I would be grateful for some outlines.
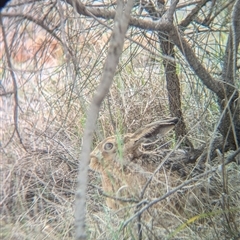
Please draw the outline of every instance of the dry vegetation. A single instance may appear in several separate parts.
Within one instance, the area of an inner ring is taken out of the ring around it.
[[[112,20],[102,20],[102,24],[96,20],[79,15],[71,6],[59,1],[35,1],[27,3],[23,1],[12,1],[11,6],[3,10],[2,17],[4,31],[0,28],[0,129],[1,133],[0,146],[1,153],[0,166],[0,239],[74,239],[74,196],[77,183],[77,174],[82,141],[82,136],[86,118],[86,112],[100,78],[107,53],[111,31],[106,26],[112,26]],[[170,115],[164,70],[156,34],[134,28],[130,28],[113,84],[101,108],[94,138],[93,147],[107,136],[132,132],[142,126]],[[142,222],[144,231],[142,239],[240,239],[240,155],[224,169],[224,174],[218,172],[206,175],[194,182],[189,183],[162,203],[163,216]],[[181,84],[182,110],[187,127],[188,137],[197,149],[209,142],[218,134],[216,130],[220,114],[216,97],[200,81],[190,69],[182,55],[177,51],[177,69]],[[109,209],[105,203],[105,194],[101,190],[100,174],[89,170],[89,181],[87,201],[87,231],[89,239],[139,239],[136,218],[123,228],[123,224],[132,216],[134,211],[126,211],[125,219]],[[226,41],[224,24],[228,21],[227,16],[228,8],[214,20],[215,31],[209,31],[203,26],[192,25],[187,32],[188,39],[192,46],[198,45],[196,54],[205,62],[207,69],[215,76],[220,75],[221,61]],[[173,132],[165,139],[171,148],[180,148]],[[219,155],[214,162],[207,163],[207,171],[221,164],[223,157]],[[184,199],[180,210],[171,202],[180,196]],[[169,187],[159,192],[159,198],[170,190]],[[190,9],[186,8],[184,14],[178,14],[179,21]],[[171,224],[165,225],[167,217],[171,218]],[[189,179],[181,179],[178,175],[179,184]],[[157,228],[151,228],[156,225],[153,220],[158,221]],[[132,208],[136,208],[136,203],[131,203]],[[195,191],[202,187],[204,191]],[[155,209],[150,209],[148,215]]]

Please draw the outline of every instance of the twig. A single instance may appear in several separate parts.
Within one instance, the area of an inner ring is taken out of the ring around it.
[[[107,198],[113,199],[121,202],[135,203],[139,204],[139,200],[133,198],[129,198],[117,197],[110,195],[106,193],[100,188],[94,185],[90,184],[89,186],[96,188],[99,191],[100,195],[101,195]],[[143,200],[145,202],[146,204],[146,200]],[[141,202],[142,205],[142,200]]]
[[[18,97],[18,89],[17,82],[13,69],[9,50],[6,37],[5,29],[3,25],[2,16],[1,11],[0,13],[0,23],[2,31],[3,38],[5,51],[6,53],[7,62],[10,73],[12,77],[13,85],[14,103],[15,101],[14,110],[14,124],[15,128],[13,132],[12,137],[14,136],[15,130],[16,132],[20,142],[25,150],[26,151],[27,151],[24,145],[19,131],[18,124],[18,110],[19,106]]]
[[[181,139],[181,140],[178,144],[172,151],[167,154],[167,155],[155,170],[144,186],[142,192],[141,190],[140,198],[142,199],[146,190],[148,186],[151,182],[153,178],[156,174],[162,167],[167,161],[169,158],[180,145],[182,143],[183,139]]]
[[[191,11],[190,14],[188,14],[186,18],[183,19],[179,25],[180,28],[186,28],[192,21],[198,13],[203,6],[209,1],[207,0],[202,0],[204,1],[200,1]]]
[[[5,96],[11,95],[15,93],[13,91],[9,91],[9,92],[0,93],[0,97]]]
[[[155,204],[165,199],[179,190],[185,186],[202,178],[217,171],[222,171],[223,166],[227,165],[232,162],[233,162],[234,158],[240,153],[240,149],[238,149],[232,154],[224,161],[224,164],[219,165],[210,170],[203,173],[191,179],[184,182],[175,188],[168,192],[164,195],[148,203],[148,205],[147,205],[142,208],[137,212],[130,218],[124,222],[122,228],[125,228],[129,222],[130,222],[139,215],[140,215],[149,208]]]
[[[21,18],[30,22],[32,22],[39,26],[52,36],[63,45],[64,48],[67,49],[70,55],[73,56],[73,54],[70,48],[66,46],[65,42],[56,34],[56,28],[57,30],[59,26],[56,26],[52,29],[51,29],[46,25],[43,23],[44,19],[40,19],[40,20],[33,17],[27,14],[18,13],[18,12],[16,13],[4,13],[3,12],[2,17],[15,18]]]
[[[235,158],[239,153],[240,155],[240,148],[228,156],[226,160],[225,161],[224,165],[227,165],[235,160]]]

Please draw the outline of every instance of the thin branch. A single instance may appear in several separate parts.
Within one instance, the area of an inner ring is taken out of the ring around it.
[[[238,149],[228,156],[226,160],[225,161],[225,165],[229,164],[230,163],[235,161],[235,157],[237,157],[240,153],[240,148]]]
[[[172,29],[169,33],[170,37],[173,42],[179,49],[182,53],[188,62],[192,69],[201,80],[205,86],[206,86],[217,95],[220,99],[224,99],[225,95],[224,94],[223,87],[221,81],[219,81],[215,80],[202,64],[198,58],[196,56],[193,50],[187,41],[182,37],[178,31],[175,26],[172,25]]]
[[[178,148],[183,141],[184,139],[182,138],[179,142],[175,147],[175,148],[171,150],[161,162],[150,177],[149,178],[142,190],[140,196],[141,200],[142,199],[146,190],[148,186],[151,182],[154,177],[160,170],[168,160],[172,154],[173,154],[176,149],[178,149]]]
[[[21,18],[25,20],[27,20],[34,23],[38,25],[48,32],[50,34],[57,40],[60,42],[61,42],[61,38],[58,37],[54,32],[54,30],[55,32],[57,27],[54,27],[54,29],[50,29],[47,25],[43,24],[43,19],[37,19],[32,16],[26,14],[20,13],[16,12],[18,13],[2,13],[2,17],[15,18]]]
[[[87,117],[86,124],[83,137],[83,142],[82,151],[80,157],[81,160],[79,169],[78,180],[78,187],[76,191],[75,215],[76,233],[76,240],[83,240],[87,239],[85,228],[86,208],[86,196],[88,180],[88,169],[93,133],[97,119],[101,104],[107,94],[112,83],[113,79],[119,60],[119,58],[122,52],[124,42],[124,38],[127,31],[130,15],[133,5],[133,0],[129,0],[126,5],[124,12],[123,9],[124,5],[122,0],[119,0],[117,6],[115,22],[113,32],[111,38],[109,50],[107,58],[105,64],[101,80],[91,104]],[[78,10],[80,1],[74,0],[73,5]]]
[[[0,93],[0,97],[4,96],[8,96],[14,94],[14,92],[13,91],[9,91],[9,92]]]
[[[214,21],[214,20],[221,12],[227,8],[228,8],[228,6],[232,4],[235,0],[232,0],[228,2],[224,5],[210,18],[205,24],[208,25],[213,21]]]
[[[29,15],[20,13],[4,13],[3,12],[2,17],[15,18],[21,18],[30,22],[32,22],[39,26],[47,32],[63,45],[65,49],[67,47],[67,49],[69,53],[70,53],[72,57],[73,55],[71,51],[66,45],[66,43],[55,33],[58,26],[56,26],[52,29],[51,29],[46,25],[43,23],[43,19],[37,19]]]
[[[6,37],[5,29],[3,25],[2,16],[1,11],[0,13],[0,23],[2,31],[3,38],[5,51],[6,55],[7,62],[10,73],[12,78],[13,84],[14,102],[15,102],[14,109],[14,124],[15,128],[13,133],[12,135],[13,137],[15,130],[16,132],[20,142],[25,150],[26,150],[21,137],[18,126],[18,110],[19,106],[18,97],[18,91],[17,80],[14,73],[9,50]]]
[[[130,222],[135,218],[142,214],[142,213],[148,209],[152,206],[161,201],[165,199],[171,195],[175,193],[179,190],[193,182],[197,181],[202,178],[206,177],[208,175],[213,173],[217,171],[221,172],[223,168],[223,166],[227,165],[232,162],[233,162],[235,157],[240,153],[240,149],[239,149],[233,153],[225,160],[223,164],[218,165],[218,166],[213,168],[210,170],[196,176],[184,182],[175,188],[168,192],[164,195],[159,198],[155,199],[142,208],[137,212],[130,218],[123,223],[122,228],[125,228],[128,224]]]
[[[124,222],[123,227],[124,229],[128,224],[130,222],[139,215],[141,214],[155,204],[165,199],[175,193],[179,190],[185,186],[189,185],[189,184],[198,180],[200,179],[198,178],[204,177],[211,173],[212,173],[217,170],[217,168],[213,170],[210,170],[191,179],[184,182],[175,188],[168,192],[164,195],[159,198],[155,199],[152,201],[147,205],[142,208],[137,212],[130,218]]]
[[[117,201],[131,203],[135,203],[139,204],[139,200],[133,198],[129,198],[117,197],[110,195],[106,193],[100,188],[95,185],[90,184],[89,186],[90,186],[97,189],[99,191],[100,195],[101,195],[107,198],[113,199]]]
[[[190,14],[188,14],[188,16],[184,19],[183,19],[179,25],[180,28],[186,28],[192,21],[198,13],[199,11],[209,0],[203,0],[197,4],[196,7],[191,10]]]
[[[240,40],[240,20],[239,16],[240,12],[240,0],[237,0],[234,5],[233,7],[232,20],[232,26],[233,50],[233,63],[234,61],[233,71],[234,81],[236,78],[236,74],[237,56],[237,52]]]
[[[194,5],[201,3],[203,1],[199,0],[201,1],[197,1],[193,2],[195,1],[191,2],[182,3],[178,4],[178,5],[176,9],[180,9],[188,7]]]
[[[76,11],[81,15],[83,15],[88,17],[92,17],[108,19],[113,19],[115,15],[115,10],[108,10],[99,8],[87,7],[80,1],[70,0],[66,0],[67,3],[72,6],[75,7]],[[137,27],[141,29],[148,30],[161,31],[165,31],[169,30],[169,25],[164,21],[160,23],[156,24],[156,22],[149,20],[143,20],[138,18],[132,17],[130,17],[129,24],[130,26]]]
[[[176,9],[177,3],[178,5],[179,0],[177,0],[173,1],[173,2],[169,8],[163,16],[163,20],[165,16],[166,17],[165,19],[170,22],[172,23],[174,18],[174,16],[173,18]]]

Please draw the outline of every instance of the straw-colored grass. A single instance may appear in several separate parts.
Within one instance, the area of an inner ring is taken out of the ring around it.
[[[76,187],[78,166],[81,162],[80,155],[82,137],[88,105],[100,79],[107,51],[109,31],[106,31],[93,20],[73,19],[76,13],[64,6],[71,27],[65,33],[66,41],[60,43],[43,29],[41,33],[34,23],[13,18],[4,20],[14,72],[18,87],[18,102],[13,98],[13,80],[10,73],[2,37],[0,41],[1,54],[0,67],[1,83],[4,88],[0,88],[1,93],[0,104],[1,157],[0,162],[0,238],[4,240],[27,239],[74,239],[74,195]],[[226,169],[224,185],[222,175],[218,173],[209,178],[202,178],[175,193],[172,197],[182,199],[181,213],[173,203],[160,202],[162,216],[154,214],[154,207],[148,210],[149,217],[142,221],[143,239],[206,239],[238,239],[240,222],[240,170],[239,165],[233,163]],[[94,138],[93,147],[108,136],[133,132],[140,127],[169,115],[167,94],[162,63],[159,56],[153,56],[149,49],[153,51],[159,46],[153,41],[153,45],[147,44],[140,32],[138,41],[142,41],[142,46],[127,41],[112,87],[101,108]],[[214,98],[198,81],[182,60],[179,58],[180,77],[182,86],[182,103],[183,113],[191,141],[198,147],[212,139],[219,112]],[[87,224],[88,238],[100,240],[125,239],[138,239],[137,223],[136,219],[122,229],[123,223],[133,215],[136,206],[132,203],[123,208],[127,216],[123,217],[107,207],[105,202],[106,196],[101,190],[101,179],[98,173],[89,170],[89,181],[87,201]],[[177,146],[172,132],[167,138],[171,147]],[[221,159],[215,163],[210,163],[208,167],[214,167],[221,163]],[[44,6],[39,12],[47,12],[48,6]],[[18,105],[18,116],[13,114]],[[57,23],[59,15],[53,16]],[[165,192],[159,191],[157,195],[161,196]],[[178,177],[180,183],[186,180]]]

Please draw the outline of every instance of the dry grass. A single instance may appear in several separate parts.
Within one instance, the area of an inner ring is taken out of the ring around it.
[[[44,31],[40,33],[33,23],[25,22],[15,18],[5,20],[6,29],[9,29],[7,37],[18,88],[19,117],[14,121],[14,111],[16,103],[12,94],[3,95],[0,99],[1,136],[0,211],[1,239],[73,239],[74,229],[74,195],[76,184],[77,167],[80,162],[79,155],[81,148],[81,139],[85,121],[86,110],[99,80],[107,50],[108,32],[96,25],[96,22],[82,19],[74,19],[75,13],[68,9],[69,19],[71,23],[65,44],[60,44]],[[185,210],[179,214],[174,205],[162,203],[162,216],[157,217],[149,210],[153,218],[143,222],[144,232],[144,239],[198,239],[231,239],[238,234],[240,223],[240,181],[240,172],[239,165],[231,164],[226,171],[228,175],[225,186],[220,174],[214,176],[214,181],[204,178],[177,193],[186,197],[181,208]],[[131,132],[148,123],[169,116],[167,95],[161,60],[142,47],[132,43],[130,49],[128,41],[110,92],[102,107],[94,140],[94,145],[106,137],[115,134]],[[197,81],[187,67],[183,72],[184,62],[179,60],[180,77],[182,81],[183,111],[189,131],[189,137],[197,147],[211,139],[216,119],[218,115],[217,104],[209,93]],[[121,230],[124,221],[133,215],[131,210],[125,219],[106,207],[105,198],[96,187],[101,188],[100,175],[89,170],[88,213],[88,239],[137,239],[137,225],[135,220]],[[1,85],[1,93],[14,91],[12,79],[9,73],[2,38],[1,41]],[[195,190],[199,182],[203,187],[216,193],[215,196]],[[167,217],[171,218],[172,226],[166,225],[164,221]],[[170,135],[171,145],[175,146],[174,136]],[[155,50],[155,44],[147,46],[150,50]],[[152,228],[153,224],[158,221],[157,228]],[[142,45],[146,45],[139,34]],[[68,48],[75,54],[69,55]],[[18,125],[19,137],[15,132]],[[124,209],[127,214],[129,206]],[[213,163],[214,167],[220,162]],[[196,205],[191,205],[192,200]],[[187,197],[191,196],[191,202]]]

